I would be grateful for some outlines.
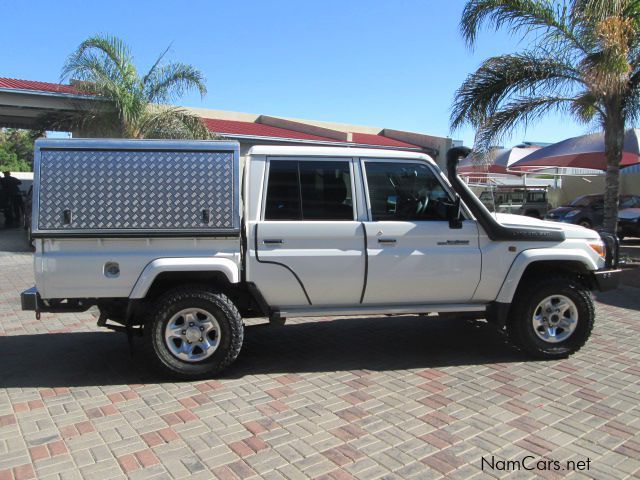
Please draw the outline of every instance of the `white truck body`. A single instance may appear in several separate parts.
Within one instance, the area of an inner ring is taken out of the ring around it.
[[[103,312],[102,325],[108,318],[128,327],[144,324],[131,307],[161,293],[160,283],[167,288],[197,280],[227,292],[243,315],[282,318],[289,316],[456,312],[488,317],[499,311],[496,323],[505,325],[510,305],[528,269],[557,265],[559,270],[575,274],[590,288],[614,286],[615,254],[610,245],[607,252],[598,232],[573,225],[547,222],[520,216],[484,212],[458,185],[457,193],[429,155],[377,149],[267,146],[253,147],[242,163],[237,143],[211,142],[84,140],[49,140],[36,142],[34,197],[32,220],[36,289],[23,294],[23,308],[39,311],[75,311],[98,305]]]

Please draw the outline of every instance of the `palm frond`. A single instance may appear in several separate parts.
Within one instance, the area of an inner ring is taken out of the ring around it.
[[[462,85],[456,92],[450,120],[454,130],[466,123],[476,126],[483,124],[500,106],[504,100],[515,94],[534,96],[539,93],[549,95],[566,94],[577,88],[581,83],[580,75],[570,64],[548,57],[541,57],[529,51],[521,54],[505,55],[491,58],[485,61],[476,72],[470,74]]]
[[[481,152],[485,152],[494,144],[510,133],[515,126],[520,125],[526,127],[550,112],[566,112],[570,110],[576,101],[576,97],[544,96],[532,98],[521,97],[515,98],[498,111],[477,129],[474,148]]]
[[[77,66],[82,67],[84,58],[90,56],[103,59],[103,70],[109,72],[112,77],[116,75],[123,79],[136,75],[135,69],[129,49],[121,39],[113,36],[103,36],[99,35],[90,38],[82,42],[78,48],[69,56],[62,71],[62,79],[66,80],[70,74],[84,73],[77,71]],[[82,80],[91,80],[91,78],[79,78]]]
[[[178,97],[188,90],[195,88],[203,95],[206,91],[202,74],[196,69],[188,65],[176,63],[163,66],[162,62],[169,48],[160,54],[147,74],[142,79],[138,74],[128,47],[119,38],[108,36],[95,36],[84,41],[69,57],[63,69],[62,78],[74,78],[83,81],[77,86],[82,90],[100,97],[102,101],[97,109],[80,109],[78,119],[60,117],[60,121],[72,124],[75,130],[93,130],[103,132],[105,136],[120,136],[128,138],[143,138],[148,135],[157,138],[209,138],[210,134],[199,119],[177,109],[156,107],[153,103],[168,102]]]
[[[632,4],[635,3],[628,0],[574,0],[572,8],[572,15],[576,17],[589,18],[593,21],[598,21],[615,16],[623,16],[625,13],[633,10]]]
[[[600,106],[600,99],[592,92],[588,90],[576,96],[569,110],[577,120],[586,125],[593,123],[597,118],[600,119],[605,117],[605,113]]]
[[[146,97],[148,101],[158,103],[167,103],[178,97],[182,96],[185,92],[193,89],[198,90],[201,96],[206,95],[206,89],[204,77],[200,71],[189,65],[181,63],[173,63],[168,65],[155,68],[146,76],[143,85]]]
[[[581,44],[576,37],[570,15],[567,1],[533,0],[469,0],[465,6],[460,23],[460,30],[468,46],[472,47],[475,43],[479,31],[483,24],[490,24],[496,31],[505,27],[512,33],[519,33],[524,37],[534,31],[542,31],[552,35],[558,41],[566,41],[575,48],[581,48]]]
[[[142,138],[169,139],[212,139],[217,137],[209,130],[200,118],[181,108],[175,107],[157,107],[148,111],[139,131]]]

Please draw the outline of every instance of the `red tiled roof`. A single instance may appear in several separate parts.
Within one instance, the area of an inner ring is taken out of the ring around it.
[[[312,140],[324,142],[339,142],[331,138],[253,122],[203,118],[205,125],[212,131],[216,133],[266,137],[285,138],[303,140]],[[83,95],[86,94],[69,85],[0,77],[0,89],[27,90],[62,94]],[[358,133],[352,133],[352,143],[364,145],[403,148],[419,148],[418,146],[386,137],[382,135]]]
[[[70,85],[59,84],[44,82],[6,78],[0,77],[0,88],[22,90],[27,90],[65,94],[82,95],[85,94],[74,87]]]
[[[226,133],[231,134],[255,136],[286,138],[325,141],[337,141],[330,138],[305,133],[292,130],[258,123],[241,121],[204,118],[202,120],[211,131],[222,134]]]
[[[337,142],[339,141],[326,137],[319,136],[288,129],[251,122],[204,118],[202,119],[210,131],[221,134],[230,134],[284,138],[322,141]],[[353,143],[365,145],[394,147],[411,148],[419,148],[418,146],[379,135],[372,134],[352,133]]]
[[[352,136],[354,143],[370,145],[383,146],[393,147],[412,148],[419,148],[418,146],[401,141],[397,140],[381,135],[373,134],[357,133],[353,133]]]

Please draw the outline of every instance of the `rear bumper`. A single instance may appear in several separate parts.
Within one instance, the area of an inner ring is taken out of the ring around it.
[[[41,312],[64,313],[74,313],[83,312],[87,310],[92,306],[97,304],[95,299],[86,299],[82,298],[76,299],[47,299],[46,301],[42,299],[36,287],[33,287],[21,293],[21,308],[25,311],[34,311],[38,314]]]
[[[42,300],[35,286],[26,290],[21,293],[21,306],[22,310],[27,311],[41,311]]]
[[[622,270],[618,269],[613,269],[611,270],[602,270],[593,272],[593,277],[596,288],[600,291],[606,291],[614,289],[618,287],[620,282],[620,274]]]

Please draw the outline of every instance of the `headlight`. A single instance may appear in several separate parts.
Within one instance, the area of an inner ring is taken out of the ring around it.
[[[595,240],[593,241],[589,241],[588,243],[589,247],[597,253],[601,258],[605,258],[606,256],[606,251],[604,243],[602,240]]]
[[[568,212],[565,216],[566,217],[573,217],[580,213],[581,211],[577,209],[576,209]]]

